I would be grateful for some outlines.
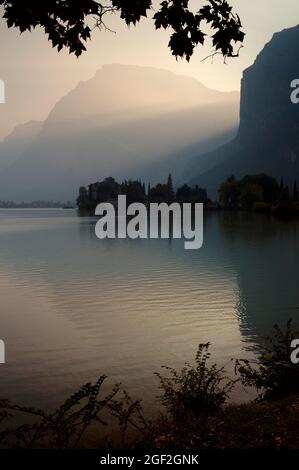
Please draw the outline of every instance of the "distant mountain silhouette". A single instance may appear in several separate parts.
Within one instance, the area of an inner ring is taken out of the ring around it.
[[[81,83],[54,106],[38,135],[33,137],[30,146],[24,145],[23,152],[1,171],[0,163],[0,199],[24,200],[43,199],[68,200],[76,198],[78,187],[111,175],[119,179],[132,177],[149,178],[154,183],[171,172],[180,176],[187,160],[200,151],[208,151],[232,138],[237,129],[239,92],[227,93],[210,90],[194,78],[177,75],[167,71],[153,68],[119,65],[109,65],[101,68],[92,79]],[[0,159],[8,160],[0,143]]]
[[[43,123],[39,121],[31,121],[17,126],[12,133],[7,136],[0,144],[0,171],[4,170],[20,157],[31,145],[33,141],[38,135],[42,128]]]
[[[204,185],[215,195],[220,182],[233,174],[238,177],[248,174],[267,173],[279,179],[283,177],[286,183],[293,184],[294,178],[299,178],[299,105],[292,104],[290,98],[291,91],[290,84],[292,80],[299,77],[299,52],[297,46],[299,39],[299,26],[275,34],[271,40],[257,57],[253,65],[244,71],[241,87],[240,124],[238,133],[235,139],[226,145],[210,153],[194,158],[188,170],[190,180]],[[208,171],[202,165],[202,161],[210,161],[210,167]]]

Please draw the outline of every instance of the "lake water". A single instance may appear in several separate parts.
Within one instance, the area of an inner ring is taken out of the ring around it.
[[[178,368],[194,357],[198,343],[211,341],[214,360],[232,370],[231,358],[252,356],[259,344],[259,337],[270,332],[275,321],[284,324],[290,316],[297,320],[299,311],[298,267],[299,255],[299,222],[283,222],[267,216],[235,213],[210,213],[205,216],[203,248],[197,251],[184,250],[182,240],[98,240],[94,234],[95,218],[78,218],[75,210],[0,210],[0,336],[6,343],[6,365],[0,365],[1,396],[23,404],[47,407],[55,406],[82,384],[94,380],[103,373],[109,376],[109,385],[121,381],[133,397],[143,398],[147,404],[157,395],[157,381],[153,374],[163,363]],[[236,399],[249,397],[248,393],[238,389]]]

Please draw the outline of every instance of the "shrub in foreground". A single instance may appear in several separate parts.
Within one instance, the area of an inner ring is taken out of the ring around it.
[[[156,372],[156,374],[160,381],[160,388],[162,391],[161,401],[173,418],[180,418],[186,414],[190,413],[196,416],[203,414],[217,414],[229,396],[235,382],[227,379],[223,366],[219,369],[216,364],[207,365],[211,355],[209,351],[210,343],[199,344],[194,366],[187,362],[183,369],[179,372],[173,368],[165,366],[162,367],[169,374],[165,375]]]
[[[285,332],[276,324],[272,335],[266,338],[264,349],[262,353],[255,361],[243,360],[237,360],[235,367],[236,373],[238,374],[243,385],[256,388],[258,392],[257,400],[268,400],[279,399],[299,394],[299,366],[292,363],[291,359],[292,351],[291,345],[293,340],[299,337],[297,333],[292,331],[292,320],[288,320]]]

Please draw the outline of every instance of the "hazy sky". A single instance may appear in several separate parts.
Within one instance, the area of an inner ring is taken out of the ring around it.
[[[51,46],[40,31],[20,35],[17,30],[7,29],[4,22],[1,23],[1,33],[0,52],[1,56],[0,77],[5,81],[7,90],[6,105],[0,105],[0,138],[5,137],[17,124],[32,120],[44,119],[54,104],[80,81],[92,77],[103,64],[116,63],[154,66],[167,69],[177,73],[195,77],[209,87],[221,90],[239,90],[242,71],[253,62],[257,54],[271,38],[274,32],[299,23],[299,0],[230,0],[236,10],[240,14],[246,34],[245,42],[239,58],[229,60],[225,65],[219,56],[213,63],[209,60],[201,62],[209,54],[210,48],[198,48],[190,62],[176,61],[167,48],[169,33],[162,31],[155,31],[152,21],[144,19],[136,28],[129,28],[115,16],[107,18],[107,23],[116,33],[95,31],[88,45],[88,51],[78,59],[63,52],[58,54]],[[192,1],[195,6],[201,4],[201,0]]]

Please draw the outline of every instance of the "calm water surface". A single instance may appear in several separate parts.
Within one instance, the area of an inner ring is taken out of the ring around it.
[[[284,323],[290,316],[297,320],[299,311],[298,267],[299,253],[299,224],[295,222],[283,222],[261,215],[221,213],[207,214],[205,221],[204,247],[197,251],[186,251],[181,240],[98,240],[94,234],[95,218],[78,218],[74,210],[0,210],[0,336],[6,343],[6,364],[0,366],[1,396],[25,404],[49,407],[59,403],[83,383],[94,380],[101,374],[109,375],[109,383],[122,382],[133,397],[140,397],[149,403],[157,394],[157,381],[153,374],[163,364],[179,367],[194,357],[198,343],[211,341],[214,360],[232,369],[230,358],[253,356],[259,345],[259,337],[268,333],[275,322]],[[237,390],[238,397],[246,398],[248,392]]]

